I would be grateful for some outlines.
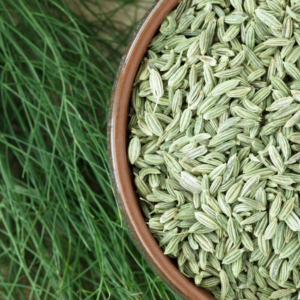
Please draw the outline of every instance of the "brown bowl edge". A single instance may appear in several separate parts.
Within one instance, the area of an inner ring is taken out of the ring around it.
[[[127,136],[128,114],[133,82],[141,61],[152,38],[167,14],[178,4],[179,0],[161,0],[155,2],[142,19],[136,30],[133,34],[119,67],[113,87],[109,112],[108,131],[108,151],[111,176],[117,202],[130,233],[139,249],[147,261],[164,282],[177,294],[183,299],[188,300],[211,300],[216,299],[207,291],[197,287],[190,280],[183,276],[169,258],[165,256],[148,229],[143,218],[138,202],[138,198],[133,183],[132,169],[127,160]]]

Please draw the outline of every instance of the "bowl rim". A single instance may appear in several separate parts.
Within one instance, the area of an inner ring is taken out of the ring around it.
[[[128,114],[133,83],[140,63],[153,36],[166,16],[180,1],[178,0],[156,0],[147,12],[137,27],[130,40],[126,51],[122,58],[113,87],[110,104],[108,126],[108,152],[111,177],[117,202],[125,222],[133,239],[141,252],[147,261],[164,282],[177,294],[183,299],[190,300],[211,300],[215,299],[212,294],[205,290],[195,286],[192,281],[183,276],[169,258],[165,256],[147,227],[138,203],[138,198],[133,185],[133,179],[132,170],[127,159],[127,140]]]

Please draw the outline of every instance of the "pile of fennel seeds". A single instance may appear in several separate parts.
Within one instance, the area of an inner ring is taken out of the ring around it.
[[[193,279],[196,285],[211,291],[217,299],[263,299],[300,299],[300,210],[299,206],[300,170],[300,1],[269,0],[265,1],[244,0],[183,0],[166,18],[161,25],[160,31],[153,39],[136,77],[133,89],[130,114],[128,158],[132,165],[141,206],[149,229],[166,255],[177,260],[180,272]]]

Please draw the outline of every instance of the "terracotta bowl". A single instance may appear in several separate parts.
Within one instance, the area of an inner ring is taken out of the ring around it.
[[[117,200],[125,221],[134,240],[150,265],[166,284],[183,299],[190,300],[211,300],[215,298],[208,292],[195,286],[192,281],[183,276],[176,267],[176,263],[163,254],[156,241],[151,234],[146,225],[139,204],[138,196],[135,191],[133,180],[132,169],[128,162],[127,157],[128,137],[127,128],[129,119],[128,117],[132,88],[133,83],[140,63],[145,54],[148,45],[166,16],[170,11],[178,5],[179,0],[161,0],[154,3],[141,22],[133,35],[126,52],[122,59],[118,72],[112,93],[108,129],[109,154],[111,174]]]

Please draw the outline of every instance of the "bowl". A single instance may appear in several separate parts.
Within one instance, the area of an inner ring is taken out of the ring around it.
[[[135,190],[133,179],[132,169],[127,159],[128,139],[128,134],[127,129],[129,120],[128,116],[133,83],[140,63],[145,54],[148,45],[168,13],[178,5],[179,0],[161,0],[155,2],[146,14],[138,26],[131,39],[120,64],[112,92],[108,128],[108,147],[111,175],[117,201],[125,222],[135,242],[147,261],[164,282],[176,293],[183,299],[190,300],[210,300],[215,299],[209,292],[194,285],[193,281],[183,276],[177,268],[176,262],[164,255],[157,242],[150,232],[144,220],[139,204],[139,200]]]

